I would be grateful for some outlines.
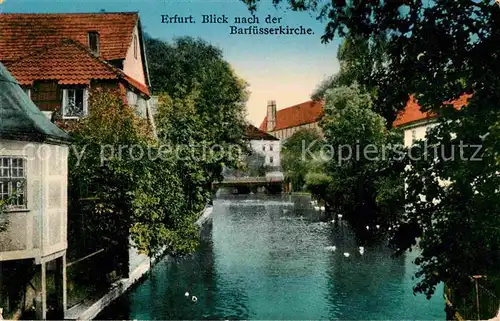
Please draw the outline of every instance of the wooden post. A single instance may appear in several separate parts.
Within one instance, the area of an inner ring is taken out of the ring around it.
[[[2,263],[0,260],[0,308],[3,308],[4,300],[3,282],[3,274],[2,267]]]
[[[64,255],[56,259],[56,267],[55,284],[58,304],[57,308],[58,312],[58,318],[64,319],[65,314],[67,309],[67,294],[66,271],[66,253]]]
[[[46,318],[47,306],[46,283],[46,263],[42,261],[41,266],[41,270],[40,283],[38,287],[37,285],[36,304],[36,318],[39,320],[45,320]]]
[[[63,313],[63,317],[64,319],[66,314],[67,308],[67,276],[66,263],[67,265],[66,258],[66,253],[62,256],[61,260],[62,268],[62,278],[63,282],[62,287],[63,294],[62,292],[63,297],[62,302]]]

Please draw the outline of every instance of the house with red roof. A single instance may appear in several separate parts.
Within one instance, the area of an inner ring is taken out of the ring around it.
[[[106,13],[97,13],[26,14],[0,14],[0,60],[15,78],[39,109],[49,117],[57,111],[63,120],[71,120],[83,117],[89,113],[88,98],[89,89],[97,87],[110,88],[119,90],[125,102],[134,107],[140,115],[152,121],[149,109],[150,83],[141,23],[137,12]]]
[[[267,107],[267,114],[260,126],[260,129],[271,134],[276,137],[282,140],[287,139],[300,129],[312,129],[321,132],[321,129],[318,124],[324,114],[324,101],[312,101],[312,100],[282,109],[276,111],[276,101],[269,101]]]
[[[425,139],[427,131],[429,128],[435,125],[438,115],[431,112],[422,112],[420,106],[414,96],[411,96],[403,111],[399,113],[393,124],[393,127],[400,128],[404,131],[404,146],[411,146],[417,140]],[[464,94],[454,101],[444,103],[451,103],[455,109],[459,109],[465,106],[468,100],[472,95],[470,94]]]

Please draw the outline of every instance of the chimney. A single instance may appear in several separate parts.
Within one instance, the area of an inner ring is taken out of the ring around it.
[[[276,101],[274,100],[269,100],[267,106],[267,131],[273,131],[276,125]]]

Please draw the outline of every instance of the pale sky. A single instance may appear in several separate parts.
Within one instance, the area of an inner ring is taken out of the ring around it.
[[[336,58],[338,43],[321,44],[320,37],[325,25],[317,21],[311,13],[285,11],[285,9],[277,10],[270,5],[271,0],[261,0],[261,6],[255,15],[260,19],[258,27],[276,27],[280,25],[265,24],[265,16],[270,15],[283,18],[281,22],[282,26],[311,28],[315,34],[311,35],[231,35],[229,30],[235,16],[251,16],[244,4],[239,0],[65,0],[5,0],[0,6],[0,12],[35,13],[80,12],[98,12],[102,9],[109,12],[126,11],[139,11],[144,31],[153,37],[168,41],[180,36],[200,37],[222,49],[226,60],[231,64],[238,75],[249,83],[251,95],[247,105],[247,119],[258,127],[265,116],[267,100],[276,100],[278,110],[309,100],[313,90],[323,79],[338,71],[338,62]],[[161,24],[161,14],[185,16],[193,15],[196,24]],[[226,15],[230,24],[201,24],[202,16],[207,14]]]

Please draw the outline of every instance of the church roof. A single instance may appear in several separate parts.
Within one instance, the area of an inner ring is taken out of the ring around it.
[[[29,141],[60,143],[66,143],[70,140],[69,135],[50,121],[38,108],[25,93],[14,78],[0,62],[0,139],[22,140]]]

